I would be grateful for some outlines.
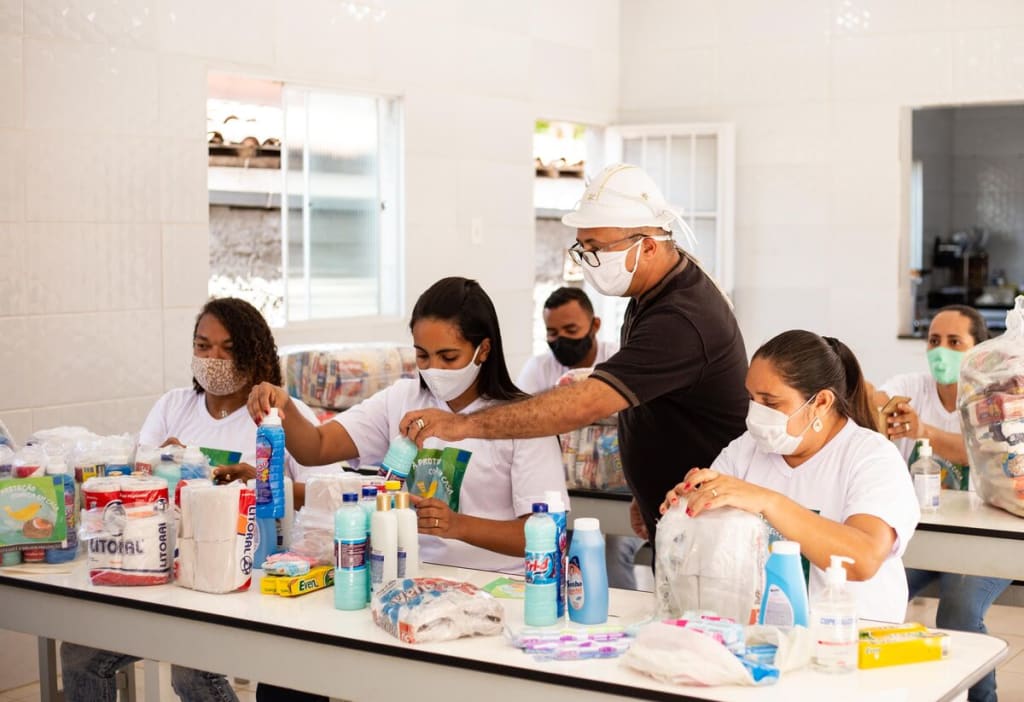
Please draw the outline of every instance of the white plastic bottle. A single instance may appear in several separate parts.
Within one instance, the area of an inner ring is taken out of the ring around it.
[[[932,449],[928,439],[921,439],[918,448],[918,459],[914,461],[910,468],[916,495],[921,511],[935,511],[939,508],[941,491],[941,469],[937,462],[932,458]]]
[[[397,577],[397,535],[398,529],[396,515],[391,509],[391,496],[386,493],[377,493],[377,508],[371,518],[371,528],[370,532],[371,550],[370,558],[371,592],[376,593],[385,585]]]
[[[832,555],[830,567],[826,569],[826,586],[811,603],[811,629],[813,645],[813,663],[819,671],[831,673],[848,673],[857,669],[858,659],[858,625],[856,599],[846,586],[846,572],[843,562],[853,564],[854,560],[847,557]]]
[[[405,491],[400,491],[394,494],[395,506],[394,512],[397,522],[397,578],[411,578],[419,576],[419,556],[418,525],[417,514],[409,507],[410,501],[409,493]]]

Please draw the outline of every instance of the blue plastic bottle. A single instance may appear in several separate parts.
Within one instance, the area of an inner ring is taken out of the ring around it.
[[[560,619],[565,616],[566,606],[566,574],[568,545],[567,524],[567,514],[561,492],[554,490],[547,490],[545,494],[545,499],[548,506],[548,513],[556,523],[556,545],[558,553],[558,558],[556,564],[558,581],[557,598],[557,615]]]
[[[609,592],[605,554],[605,539],[600,530],[599,520],[595,518],[576,518],[574,522],[574,534],[569,548],[566,575],[568,611],[570,620],[582,624],[601,624],[607,621]]]
[[[343,504],[335,513],[335,573],[334,584],[335,608],[341,610],[356,610],[364,608],[368,601],[367,533],[365,511],[360,507],[357,493],[344,493]]]
[[[262,568],[263,564],[270,555],[283,551],[283,533],[281,520],[267,517],[257,517],[255,521],[256,543],[253,565],[258,568]]]
[[[361,489],[361,497],[359,505],[365,514],[366,522],[366,530],[368,537],[366,549],[367,554],[371,553],[372,546],[370,542],[371,521],[373,513],[376,511],[376,497],[378,493],[378,487],[375,485],[363,485]],[[372,583],[371,578],[367,577],[367,597],[369,598]]]
[[[270,408],[268,415],[264,418],[257,430],[256,445],[256,518],[271,517],[279,519],[285,516],[284,473],[285,435],[277,408]]]
[[[796,625],[808,627],[808,597],[800,555],[800,546],[798,542],[780,540],[772,543],[770,555],[766,564],[766,579],[758,619],[758,624],[773,626],[790,627]]]
[[[67,530],[66,535],[66,547],[52,548],[45,550],[44,559],[47,563],[65,563],[75,559],[78,549],[78,539],[76,513],[76,492],[74,479],[68,472],[67,466],[63,457],[51,456],[48,460],[46,467],[46,473],[53,478],[56,488],[63,497]]]
[[[403,487],[419,449],[414,442],[402,435],[397,435],[391,441],[381,465],[379,473],[399,482],[399,488]]]
[[[555,522],[547,513],[547,503],[535,503],[532,508],[533,514],[526,521],[524,529],[525,535],[525,624],[529,626],[549,626],[557,623],[557,591],[558,583],[555,563],[558,557],[556,540],[557,530]]]

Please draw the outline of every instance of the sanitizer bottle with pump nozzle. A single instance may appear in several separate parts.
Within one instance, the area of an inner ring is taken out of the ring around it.
[[[941,468],[932,456],[932,448],[928,439],[920,439],[918,447],[918,457],[910,467],[915,491],[921,511],[934,511],[939,508],[941,491]]]
[[[831,673],[851,672],[857,669],[858,659],[858,624],[856,599],[846,586],[847,576],[843,563],[853,564],[855,560],[843,556],[831,555],[831,565],[826,570],[826,586],[811,602],[811,624],[813,647],[813,663],[818,670]]]

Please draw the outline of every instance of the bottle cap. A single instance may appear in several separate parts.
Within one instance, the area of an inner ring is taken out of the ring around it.
[[[600,531],[600,523],[598,518],[586,517],[582,517],[574,519],[574,531]]]
[[[384,486],[387,491],[397,492],[401,489],[402,483],[397,480],[387,480]]]
[[[377,511],[390,511],[391,507],[391,495],[384,493],[378,493],[376,497],[376,507]]]
[[[272,406],[269,410],[267,415],[262,418],[261,425],[274,426],[281,426],[281,420],[278,408]]]
[[[409,492],[401,491],[394,494],[395,504],[395,509],[408,509],[410,504],[410,497]]]
[[[361,491],[362,497],[365,498],[375,497],[378,491],[377,485],[363,485]]]
[[[533,513],[548,513],[548,504],[541,502],[533,503],[532,508]]]
[[[919,440],[918,451],[919,456],[924,457],[928,457],[932,456],[932,447],[930,446],[930,442],[928,438],[923,438]]]
[[[566,511],[565,505],[563,501],[561,492],[556,490],[548,490],[544,492],[545,501],[548,505],[548,511],[553,513],[564,512]]]
[[[347,503],[351,502],[354,503],[358,501],[358,495],[353,492],[347,492],[343,494],[343,503]]]
[[[779,540],[772,543],[771,547],[771,551],[773,554],[777,553],[783,555],[800,555],[800,543],[793,541]]]
[[[847,575],[846,570],[843,565],[844,562],[852,564],[855,563],[854,559],[845,556],[831,555],[830,558],[831,564],[826,570],[826,585],[837,585],[845,583],[847,579]]]

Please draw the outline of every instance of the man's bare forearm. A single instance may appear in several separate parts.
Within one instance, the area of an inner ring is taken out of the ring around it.
[[[608,416],[628,406],[624,398],[604,382],[591,379],[573,385],[555,388],[531,398],[490,408],[467,416],[468,436],[489,439],[514,438],[532,438],[560,434],[592,423]]]

